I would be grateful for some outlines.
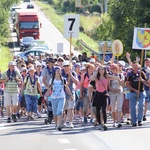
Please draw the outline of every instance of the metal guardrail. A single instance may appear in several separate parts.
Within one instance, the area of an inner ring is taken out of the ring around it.
[[[96,54],[94,55],[99,55],[99,53],[94,51],[94,50],[87,45],[82,39],[80,39],[78,40],[80,44],[90,51],[90,52]]]

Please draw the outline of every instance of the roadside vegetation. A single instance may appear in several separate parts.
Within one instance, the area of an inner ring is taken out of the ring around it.
[[[2,72],[6,70],[8,67],[8,63],[11,59],[12,61],[12,54],[11,54],[8,46],[10,34],[10,29],[8,21],[9,19],[10,14],[9,13],[10,8],[15,2],[15,4],[19,2],[19,0],[0,0],[0,68]]]
[[[80,27],[82,28],[82,32],[80,32],[79,37],[79,38],[77,39],[74,39],[73,37],[72,42],[73,46],[77,48],[81,47],[78,41],[78,40],[79,39],[81,39],[87,43],[91,43],[87,45],[95,51],[98,52],[98,45],[97,41],[94,41],[91,37],[90,39],[90,34],[92,30],[95,26],[100,24],[101,21],[100,16],[95,16],[93,17],[89,16],[85,16],[81,15],[80,20]],[[53,6],[46,3],[42,1],[36,0],[36,3],[49,19],[58,30],[63,34],[64,26],[64,13],[60,12],[61,11],[57,9],[55,10]],[[92,55],[90,54],[92,53],[83,47],[81,48],[83,48],[81,52],[82,54],[82,51],[86,51],[88,55]]]
[[[118,58],[126,60],[125,55],[126,51],[131,53],[131,57],[133,60],[137,56],[141,56],[141,51],[139,50],[132,50],[132,46],[133,36],[134,27],[142,27],[143,29],[145,22],[147,25],[147,27],[150,27],[150,18],[149,20],[150,12],[149,13],[150,5],[150,1],[144,0],[128,0],[124,1],[118,0],[107,0],[108,2],[108,11],[109,12],[105,13],[106,0],[82,0],[82,4],[80,8],[79,9],[75,11],[75,0],[46,0],[50,7],[54,9],[55,13],[60,12],[57,14],[74,13],[78,13],[82,15],[80,25],[83,27],[84,31],[82,32],[84,35],[85,39],[83,39],[85,43],[86,43],[90,46],[97,52],[98,48],[94,46],[99,41],[113,41],[117,39],[121,40],[123,44],[124,50],[123,54]],[[98,18],[100,19],[97,24],[93,20],[92,21],[93,17],[89,17],[99,13],[101,13],[101,17]],[[95,23],[95,27],[90,24],[91,22]],[[147,57],[150,57],[150,55],[148,51],[147,52]],[[81,33],[79,37],[79,38],[83,38]],[[87,24],[85,20],[83,21],[85,17],[87,20]],[[44,1],[42,0],[38,0],[42,2]],[[88,26],[91,29],[87,29]],[[61,16],[62,18],[62,15],[58,15]],[[86,34],[88,37],[85,36]]]

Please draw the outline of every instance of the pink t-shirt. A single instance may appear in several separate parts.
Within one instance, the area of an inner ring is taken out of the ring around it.
[[[100,80],[97,80],[96,83],[96,91],[101,92],[103,92],[107,90],[108,84],[108,79],[104,78]],[[103,83],[102,84],[102,82],[103,82]]]
[[[88,88],[88,86],[90,82],[90,81],[87,75],[86,74],[86,78],[85,76],[85,72],[83,75],[82,73],[81,80],[81,84],[83,81],[83,86],[84,88]],[[85,77],[85,79],[83,78]]]

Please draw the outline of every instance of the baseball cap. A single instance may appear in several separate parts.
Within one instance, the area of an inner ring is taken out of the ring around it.
[[[11,66],[15,66],[17,64],[13,61],[10,61],[9,63],[9,67],[11,64]]]
[[[64,61],[62,65],[63,66],[69,65],[69,61]]]
[[[85,70],[87,68],[84,66],[83,65],[80,69],[80,71]]]
[[[82,66],[86,65],[87,64],[84,60],[81,64],[82,64]]]
[[[73,63],[76,63],[76,60],[72,60]]]
[[[122,65],[120,66],[125,66],[125,62],[123,61],[118,61],[118,64]]]
[[[21,70],[22,73],[25,69],[27,72],[27,68],[26,67],[22,67]]]
[[[93,58],[91,58],[90,61],[90,63],[95,63],[95,59]]]
[[[33,71],[37,71],[32,67],[31,66],[28,70],[28,72]]]
[[[75,69],[78,67],[81,67],[81,65],[77,63],[77,64],[74,65]]]
[[[42,64],[40,62],[36,62],[36,67],[39,66],[43,67],[42,66]]]
[[[50,62],[54,63],[54,59],[53,58],[49,58],[48,61],[49,62]]]

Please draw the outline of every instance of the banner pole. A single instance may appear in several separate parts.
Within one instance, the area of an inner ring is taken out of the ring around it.
[[[70,33],[70,59],[69,60],[71,61],[69,61],[71,65],[72,56],[71,58],[71,53],[72,41],[72,33]]]
[[[104,65],[104,63],[106,52],[106,42],[105,40],[103,52],[103,56],[102,65]]]
[[[140,63],[141,67],[140,68],[140,73],[139,78],[141,78],[142,66],[144,54],[144,49],[142,49],[142,51]],[[141,80],[140,82],[139,80],[138,85],[138,91],[140,91]],[[141,94],[138,94],[137,99],[139,99],[140,95]],[[146,29],[146,22],[144,26]]]

